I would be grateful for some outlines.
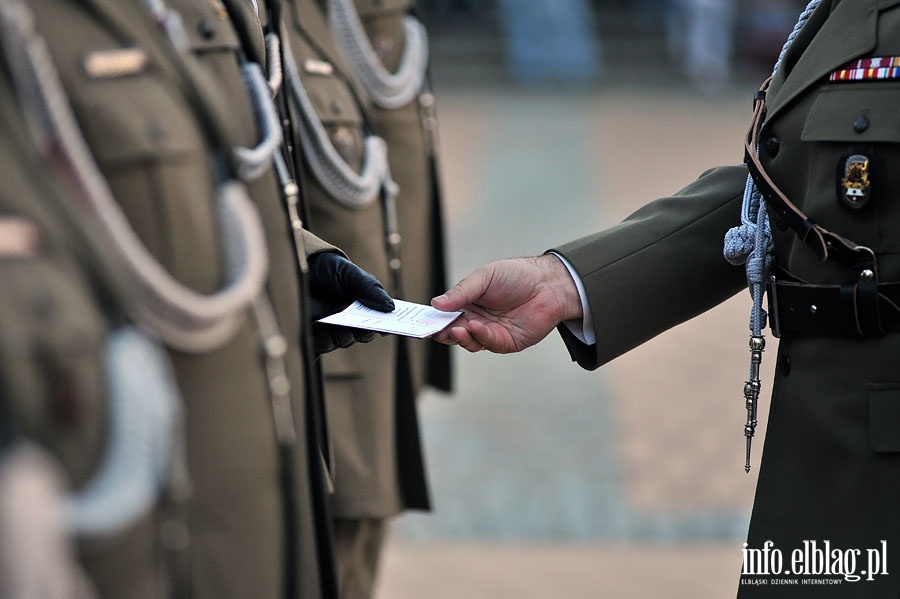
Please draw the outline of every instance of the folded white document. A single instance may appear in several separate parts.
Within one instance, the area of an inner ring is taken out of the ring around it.
[[[444,329],[461,315],[461,311],[449,312],[438,311],[430,306],[394,299],[395,310],[391,312],[382,312],[366,307],[357,301],[341,312],[322,318],[318,322],[370,330],[419,338],[429,337]]]

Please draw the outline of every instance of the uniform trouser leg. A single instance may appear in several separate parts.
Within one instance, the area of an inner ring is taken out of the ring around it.
[[[386,536],[388,520],[381,518],[335,518],[334,523],[334,543],[341,599],[369,599],[373,597],[381,553]]]

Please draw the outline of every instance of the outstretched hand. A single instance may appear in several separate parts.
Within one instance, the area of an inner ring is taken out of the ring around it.
[[[472,353],[485,349],[495,353],[512,353],[521,351],[541,341],[562,321],[582,317],[582,307],[575,283],[564,264],[553,254],[538,257],[502,260],[478,268],[441,296],[432,299],[432,306],[439,310],[450,311],[461,310],[465,313],[450,327],[433,338],[446,344],[458,344]]]

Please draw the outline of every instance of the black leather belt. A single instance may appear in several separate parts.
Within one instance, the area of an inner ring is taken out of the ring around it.
[[[843,285],[815,285],[777,279],[772,276],[767,287],[770,326],[774,336],[779,337],[785,333],[830,336],[871,337],[893,332],[900,332],[900,283],[873,283],[867,287],[864,281]]]

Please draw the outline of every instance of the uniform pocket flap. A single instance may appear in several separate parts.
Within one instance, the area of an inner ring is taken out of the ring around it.
[[[219,50],[236,50],[241,46],[235,30],[228,18],[204,14],[202,10],[198,12],[190,11],[182,11],[182,17],[185,25],[184,30],[190,42],[191,50],[195,52],[203,52]]]
[[[869,432],[870,446],[873,451],[881,453],[900,452],[900,385],[870,385],[868,392],[869,406]]]
[[[321,357],[322,372],[325,379],[355,379],[363,376],[360,360],[366,357],[364,354],[360,354],[360,344],[356,344],[348,349],[338,349]]]
[[[302,71],[301,78],[305,89],[320,121],[326,125],[344,125],[362,127],[362,116],[354,97],[345,81],[332,74],[321,74],[309,71],[318,69],[320,64],[330,64],[314,59],[306,59],[299,65]]]
[[[900,103],[900,89],[887,82],[841,84],[827,89],[819,94],[810,112],[801,134],[801,140],[807,141],[894,142],[900,135],[900,122],[896,117],[896,108]],[[872,88],[878,86],[877,93]]]
[[[168,157],[177,157],[196,150],[201,135],[191,120],[187,108],[176,101],[174,94],[153,76],[147,73],[123,78],[93,81],[84,87],[86,115],[79,120],[96,159],[102,164],[111,165],[143,159],[164,159]]]

